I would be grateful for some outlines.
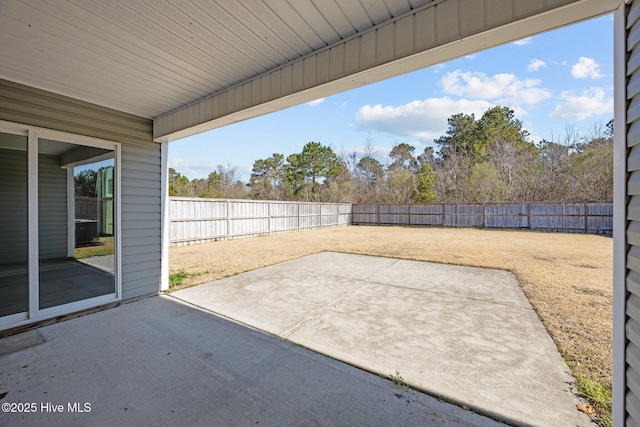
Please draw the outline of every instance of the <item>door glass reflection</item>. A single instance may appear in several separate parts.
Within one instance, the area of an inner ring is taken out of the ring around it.
[[[115,265],[114,166],[114,151],[49,140],[40,139],[39,146],[39,304],[42,309],[115,293]]]

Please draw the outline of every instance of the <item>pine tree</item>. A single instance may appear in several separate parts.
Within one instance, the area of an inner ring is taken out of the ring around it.
[[[423,163],[420,171],[418,175],[418,183],[416,189],[412,195],[412,200],[417,203],[432,203],[436,201],[435,188],[435,182],[436,176],[428,163]]]

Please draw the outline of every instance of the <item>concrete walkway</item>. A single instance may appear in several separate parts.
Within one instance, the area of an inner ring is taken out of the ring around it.
[[[197,309],[170,297],[158,296],[0,339],[0,403],[22,412],[16,413],[0,411],[0,426],[34,426],[279,426],[476,426],[499,427],[497,422],[417,392],[396,387],[392,382],[317,353]],[[25,414],[25,407],[33,411]]]
[[[576,410],[577,398],[569,391],[573,380],[564,361],[511,273],[503,271],[326,252],[172,293],[176,298],[251,326],[371,372],[386,376],[397,373],[411,386],[515,425],[552,426],[590,425],[590,418]]]

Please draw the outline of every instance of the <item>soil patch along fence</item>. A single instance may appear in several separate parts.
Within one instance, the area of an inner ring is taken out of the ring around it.
[[[612,203],[521,203],[499,204],[381,204],[317,203],[170,197],[170,244],[176,246],[203,243],[220,240],[349,225],[424,226],[520,229],[559,232],[569,232],[612,235]]]
[[[512,203],[508,204],[431,204],[427,205],[399,204],[352,205],[352,225],[378,225],[468,227],[519,229],[559,232],[569,232],[611,235],[613,226],[612,216],[613,208],[612,203]]]
[[[351,204],[343,203],[319,203],[239,200],[171,197],[169,206],[170,212],[170,244],[176,246],[261,235],[273,234],[347,225],[351,223]]]

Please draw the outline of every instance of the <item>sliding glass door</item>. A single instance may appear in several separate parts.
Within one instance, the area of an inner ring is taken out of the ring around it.
[[[116,301],[120,298],[119,267],[119,183],[118,144],[74,135],[0,123],[0,253],[0,326],[19,325]]]
[[[1,297],[0,312],[0,318],[7,316],[25,318],[29,307],[28,245],[28,199],[27,195],[28,177],[28,138],[25,131],[20,134],[0,132],[0,198],[1,202],[0,211],[0,293]]]

